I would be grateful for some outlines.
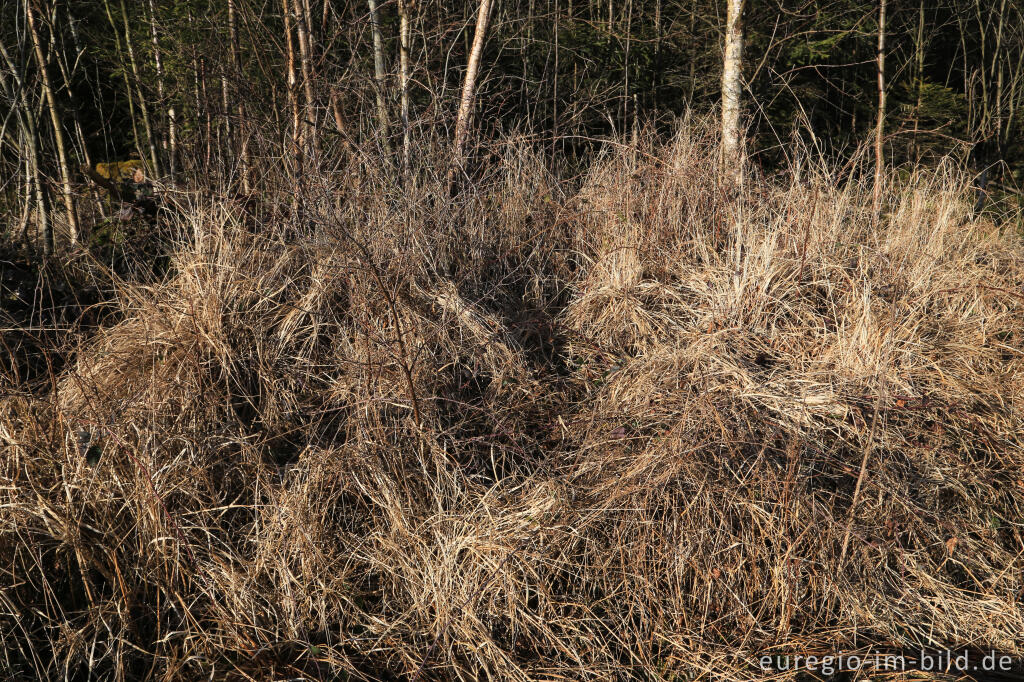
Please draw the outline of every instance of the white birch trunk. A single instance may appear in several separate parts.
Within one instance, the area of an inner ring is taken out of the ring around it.
[[[391,152],[389,137],[389,122],[385,97],[386,77],[383,54],[383,43],[381,34],[377,3],[376,0],[367,0],[369,5],[374,57],[374,73],[376,88],[376,98],[377,114],[382,133],[386,153],[390,158]]]
[[[878,98],[877,117],[874,146],[875,156],[875,167],[873,197],[873,209],[876,220],[880,212],[882,192],[884,164],[884,152],[883,148],[884,134],[884,124],[886,112],[885,67],[885,29],[887,0],[880,0],[877,57],[877,92]]]
[[[238,124],[240,140],[240,169],[243,192],[247,194],[251,191],[249,176],[250,162],[248,147],[248,131],[244,101],[244,97],[238,98],[237,107]],[[242,73],[238,38],[235,0],[228,0],[228,23],[232,65],[234,70],[235,78],[242,78]]]
[[[58,158],[61,175],[63,196],[66,210],[71,243],[77,242],[79,231],[76,209],[72,190],[65,138],[60,119],[60,114],[49,73],[49,66],[43,50],[40,36],[36,23],[35,11],[32,0],[26,4],[26,11],[30,33],[48,107],[58,153]]]
[[[296,29],[299,47],[300,70],[302,77],[304,94],[306,99],[304,117],[308,121],[313,115],[312,108],[314,104],[313,80],[312,75],[312,51],[307,10],[309,5],[299,0],[295,0],[294,5]],[[314,138],[316,133],[316,123],[308,128],[309,137]],[[315,148],[315,139],[309,139],[305,141]]]
[[[53,248],[52,231],[50,225],[48,204],[39,163],[39,140],[33,112],[26,93],[24,81],[4,43],[0,39],[0,53],[14,81],[14,88],[8,87],[4,71],[0,69],[0,82],[9,98],[15,101],[19,112],[18,122],[21,129],[26,156],[26,217],[30,210],[33,196],[37,207],[37,234],[42,238],[44,255],[51,255]],[[27,224],[22,229],[26,231]]]
[[[157,95],[161,106],[165,106],[166,89],[162,55],[156,23],[156,14],[154,0],[149,0],[150,28],[150,34],[156,73]],[[166,107],[167,127],[167,136],[165,152],[169,168],[170,180],[172,184],[176,167],[176,113],[172,104]]]
[[[288,96],[291,108],[292,124],[292,150],[295,166],[293,170],[297,197],[297,201],[301,201],[303,162],[303,151],[302,147],[303,131],[303,125],[300,110],[298,86],[298,79],[296,69],[296,55],[293,37],[291,10],[289,0],[282,0],[283,17],[286,36]]]
[[[124,27],[124,35],[126,43],[126,48],[138,95],[140,111],[143,119],[143,124],[152,165],[152,173],[157,177],[160,173],[157,152],[145,95],[142,86],[142,79],[135,54],[125,2],[121,0],[120,5]]]
[[[486,38],[486,34],[493,4],[493,0],[481,0],[477,18],[475,33],[469,57],[456,120],[454,148],[454,163],[456,167],[464,164],[465,150],[475,102],[475,92],[482,53]]]
[[[722,77],[722,110],[721,153],[722,177],[734,202],[735,210],[731,237],[734,259],[734,271],[737,284],[742,278],[743,248],[743,227],[742,196],[745,154],[741,114],[743,43],[743,32],[742,15],[746,0],[727,0],[727,14]]]
[[[411,3],[407,0],[399,0],[400,26],[400,84],[401,116],[403,131],[402,164],[403,172],[407,180],[410,170],[410,147],[411,143],[409,97],[409,55],[410,21],[409,12]]]

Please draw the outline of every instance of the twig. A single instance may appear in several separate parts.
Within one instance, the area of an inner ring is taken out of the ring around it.
[[[867,442],[865,446],[861,464],[852,499],[842,545],[839,562],[840,570],[844,564],[850,538],[855,510],[866,473],[868,461],[873,448],[876,433],[877,423],[882,401],[882,391],[878,391],[875,404]]]

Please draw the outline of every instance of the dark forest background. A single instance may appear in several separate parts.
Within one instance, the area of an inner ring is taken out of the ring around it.
[[[376,145],[382,152],[401,145],[399,6],[394,0],[378,4],[382,77],[376,77],[370,5],[333,0],[105,1],[3,0],[0,39],[5,47],[0,157],[5,225],[25,227],[26,175],[31,172],[23,118],[35,118],[40,168],[50,201],[60,196],[59,160],[26,10],[29,5],[37,17],[36,33],[48,66],[76,193],[88,185],[81,166],[139,158],[151,179],[227,187],[240,183],[242,155],[256,179],[288,145],[288,39],[295,33],[294,53],[299,53],[300,31],[308,32],[309,101],[301,111],[317,155],[327,159],[338,145]],[[495,5],[481,66],[474,133],[485,139],[516,132],[550,147],[552,158],[571,164],[585,160],[596,139],[653,125],[668,131],[676,117],[713,111],[719,102],[725,3],[656,0],[506,0]],[[1020,0],[893,0],[887,7],[885,156],[892,165],[930,163],[951,153],[972,167],[988,192],[1015,189],[1024,164],[1020,109],[1024,92],[1024,17]],[[877,104],[878,0],[757,0],[745,8],[744,115],[755,166],[777,167],[798,137],[810,150],[844,159],[874,134]],[[471,43],[477,6],[472,2],[411,2],[403,6],[409,18],[409,131],[414,139],[449,135]],[[387,119],[384,128],[376,95],[381,94]]]

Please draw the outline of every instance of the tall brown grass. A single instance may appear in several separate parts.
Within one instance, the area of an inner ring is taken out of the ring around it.
[[[716,180],[716,141],[690,127],[668,142],[610,143],[582,179],[561,181],[528,146],[510,141],[493,154],[480,178],[450,201],[444,178],[424,174],[409,188],[355,161],[343,174],[309,173],[301,211],[273,210],[253,224],[229,201],[195,198],[180,205],[169,274],[152,282],[113,280],[110,323],[43,352],[69,359],[64,369],[30,386],[8,379],[0,410],[0,668],[12,677],[127,679],[761,679],[752,657],[768,651],[860,650],[873,645],[983,645],[1018,651],[1024,647],[1022,399],[1024,395],[1024,247],[1015,232],[970,216],[971,187],[953,167],[889,177],[882,221],[874,226],[871,190],[826,163],[802,161],[782,176],[749,180],[745,202],[746,262],[737,287],[725,238],[733,213]]]

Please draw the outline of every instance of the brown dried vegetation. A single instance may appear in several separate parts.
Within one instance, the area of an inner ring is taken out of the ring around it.
[[[540,158],[510,143],[480,181],[449,202],[443,177],[403,190],[366,170],[342,188],[310,172],[301,218],[252,230],[224,203],[197,200],[183,209],[168,276],[148,284],[117,282],[115,321],[50,352],[72,358],[58,374],[30,386],[6,377],[0,412],[0,667],[20,676],[185,679],[625,679],[760,678],[748,659],[761,651],[975,643],[1015,651],[1024,647],[1022,398],[1024,394],[1024,249],[1017,234],[969,216],[970,189],[953,170],[890,179],[883,225],[873,230],[871,188],[805,161],[782,179],[755,179],[747,184],[746,265],[739,290],[724,245],[730,211],[715,178],[715,141],[688,129],[668,144],[611,145],[581,180],[565,183],[547,173]],[[862,490],[851,505],[867,448]]]

